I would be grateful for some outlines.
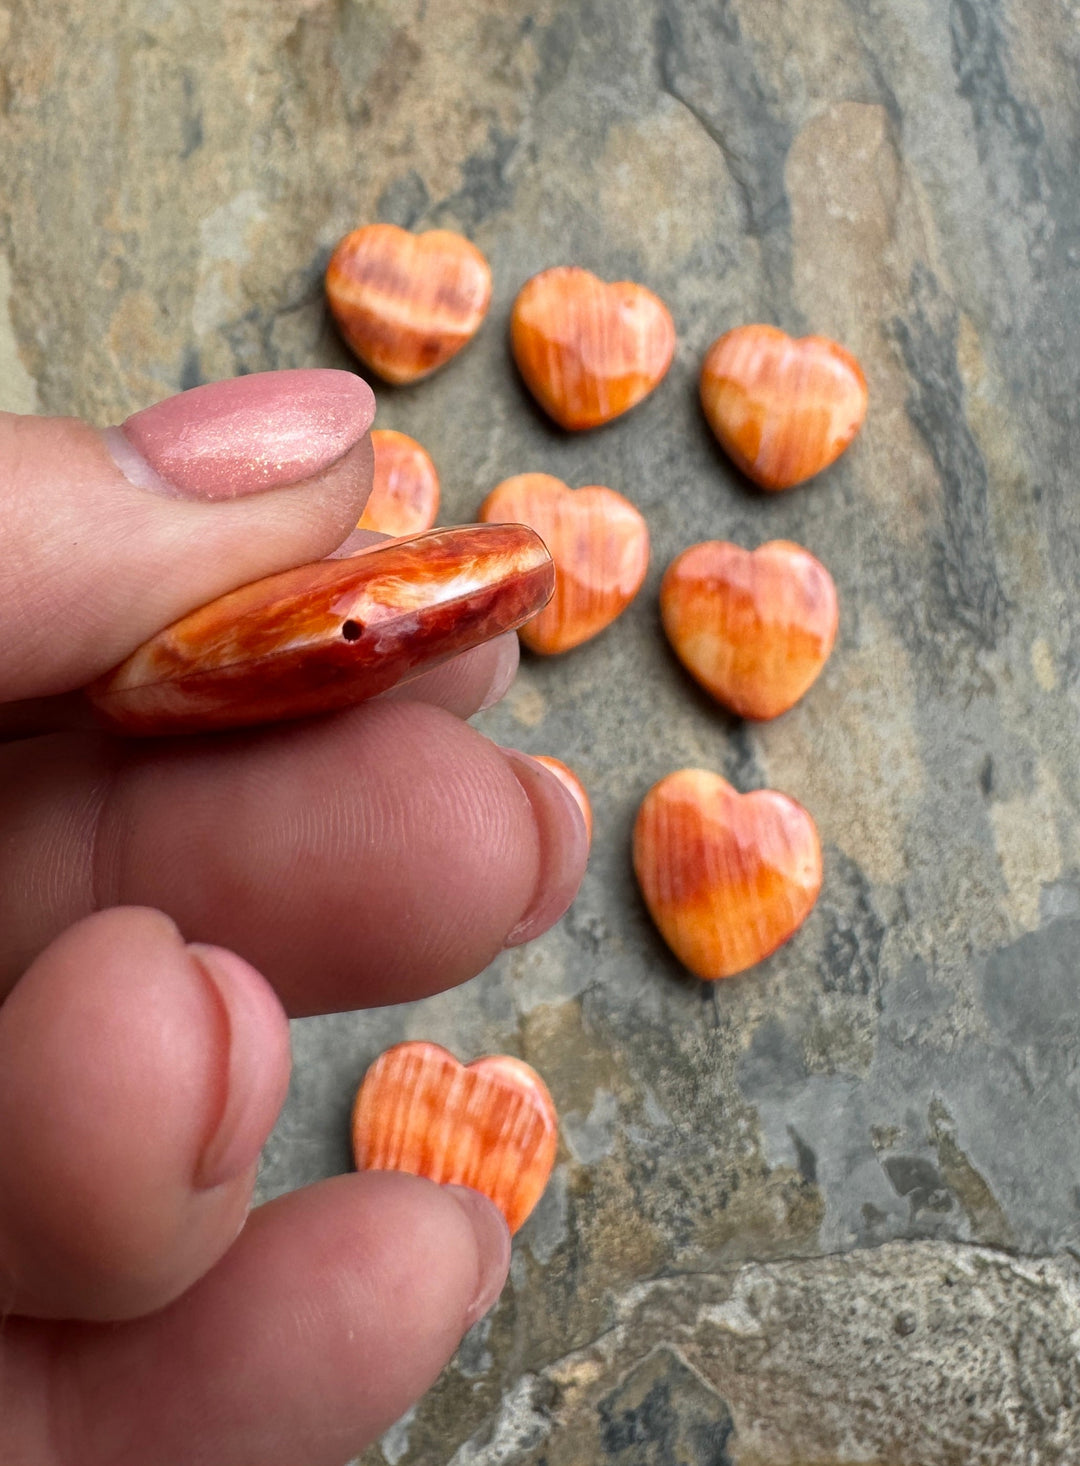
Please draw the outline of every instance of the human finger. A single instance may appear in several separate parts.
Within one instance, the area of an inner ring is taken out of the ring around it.
[[[421,702],[375,701],[332,717],[241,734],[140,743],[72,735],[33,739],[0,747],[0,805],[5,811],[5,839],[0,844],[0,993],[61,930],[97,908],[141,904],[167,912],[188,939],[238,951],[272,982],[292,1015],[408,1000],[460,983],[486,966],[504,947],[527,940],[557,920],[573,898],[584,871],[588,843],[579,807],[557,778],[530,759],[504,751],[443,710]]]
[[[78,420],[0,415],[0,509],[5,551],[0,569],[0,599],[8,611],[0,654],[0,703],[47,697],[76,689],[112,667],[157,630],[236,586],[330,553],[349,533],[371,488],[372,456],[368,431],[375,407],[371,391],[359,377],[343,371],[309,370],[254,375],[197,388],[137,413],[118,428],[101,433]]]
[[[199,1461],[274,1466],[340,1466],[381,1434],[432,1384],[468,1327],[491,1306],[505,1278],[511,1252],[506,1224],[492,1204],[480,1194],[386,1171],[329,1180],[275,1201],[253,1212],[233,1247],[209,1274],[162,1313],[117,1327],[52,1325],[11,1319],[0,1341],[0,1413],[16,1459],[33,1461],[36,1442],[48,1440],[53,1460],[77,1460],[85,1466],[188,1466]]]
[[[508,632],[454,658],[429,671],[382,694],[380,701],[420,701],[440,707],[460,718],[468,718],[500,701],[513,683],[519,664],[519,640],[516,632]]]
[[[174,924],[158,911],[122,907],[90,916],[61,935],[31,966],[0,1009],[0,1309],[42,1317],[112,1320],[136,1316],[166,1305],[205,1273],[231,1245],[249,1205],[257,1157],[284,1100],[289,1074],[288,1021],[270,986],[241,959],[219,949],[186,945]]]

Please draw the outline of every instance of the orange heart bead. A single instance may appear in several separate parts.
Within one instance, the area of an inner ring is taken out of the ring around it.
[[[812,336],[797,340],[769,325],[748,325],[731,330],[712,344],[705,358],[700,377],[701,400],[707,420],[721,445],[740,469],[758,485],[769,490],[785,489],[806,480],[830,465],[852,442],[865,417],[868,397],[866,381],[858,362],[846,349],[828,338]]]
[[[326,271],[326,290],[330,308],[347,342],[359,358],[387,381],[401,385],[427,377],[461,350],[477,332],[489,306],[492,284],[490,267],[481,252],[461,235],[440,229],[415,235],[391,224],[374,224],[353,231],[337,245]]]
[[[163,629],[85,691],[100,721],[124,734],[140,736],[202,732],[298,718],[351,706],[411,679],[452,656],[519,626],[545,604],[554,589],[554,566],[540,538],[525,525],[465,525],[384,542],[353,554],[296,567],[234,590]]]
[[[520,629],[521,639],[534,651],[545,655],[564,652],[597,635],[621,613],[640,589],[648,567],[649,537],[644,517],[623,496],[604,486],[587,486],[575,491],[550,474],[532,473],[514,476],[498,485],[483,503],[478,517],[485,523],[516,522],[531,526],[546,543],[556,568],[556,591],[544,611]]]
[[[771,719],[791,708],[816,680],[831,651],[839,622],[835,583],[823,565],[805,549],[789,541],[772,541],[751,552],[724,541],[707,541],[691,547],[676,558],[665,572],[660,591],[661,618],[667,635],[683,666],[716,698],[744,718]]]
[[[359,1170],[397,1170],[424,1177],[440,1184],[464,1185],[484,1193],[501,1210],[512,1233],[518,1229],[534,1208],[547,1183],[557,1150],[557,1117],[552,1099],[540,1076],[524,1062],[509,1056],[490,1056],[464,1066],[448,1051],[432,1042],[399,1043],[382,1054],[367,1072],[356,1097],[352,1117],[352,1138],[355,1163]]]
[[[377,531],[392,536],[402,536],[421,532],[431,527],[437,515],[440,493],[438,474],[430,457],[417,441],[402,432],[375,429],[370,434],[374,456],[374,472],[372,489],[356,529]]]
[[[571,794],[581,810],[585,822],[587,838],[591,845],[593,826],[593,817],[590,799],[584,785],[571,768],[559,759],[546,755],[532,755],[536,762],[540,763],[556,776]]]
[[[576,267],[558,267],[542,272],[528,281],[517,296],[511,316],[511,339],[514,356],[529,390],[548,414],[565,429],[578,430],[598,426],[630,410],[656,387],[669,368],[675,345],[675,327],[665,304],[644,286],[631,282],[605,283],[590,272]]]
[[[685,769],[666,776],[648,792],[638,812],[633,839],[635,872],[648,909],[668,945],[690,970],[707,981],[734,975],[760,962],[792,936],[815,905],[822,881],[822,857],[816,826],[807,811],[783,794],[767,789],[740,796],[720,775],[697,769]]]

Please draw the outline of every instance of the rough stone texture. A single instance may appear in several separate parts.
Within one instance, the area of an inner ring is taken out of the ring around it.
[[[445,521],[468,519],[499,478],[534,468],[619,489],[648,517],[654,566],[640,598],[604,637],[557,662],[527,661],[507,701],[481,721],[494,738],[565,757],[589,785],[598,821],[594,856],[579,902],[555,932],[503,958],[463,990],[402,1009],[298,1024],[296,1082],[262,1171],[265,1196],[346,1167],[346,1114],[358,1076],[383,1045],[405,1036],[436,1038],[467,1058],[498,1048],[521,1054],[545,1073],[563,1116],[561,1160],[541,1208],[519,1236],[508,1293],[430,1394],[366,1459],[395,1466],[585,1462],[828,1466],[1080,1461],[1076,1367],[1080,1305],[1069,1249],[1079,1243],[1080,689],[1080,519],[1071,452],[1080,438],[1080,7],[1072,0],[380,0],[6,0],[0,9],[0,405],[114,420],[168,392],[219,376],[274,367],[349,364],[321,303],[321,269],[338,236],[370,219],[461,228],[490,256],[497,282],[490,320],[469,350],[427,384],[381,391],[379,422],[419,436],[443,473]],[[654,779],[687,763],[715,768],[744,788],[770,783],[806,803],[820,824],[828,866],[822,902],[797,938],[751,975],[709,988],[684,977],[653,932],[629,875],[628,834],[638,800]],[[655,594],[664,565],[689,542],[712,537],[801,541],[830,567],[841,595],[841,637],[823,677],[803,703],[773,725],[746,727],[718,712],[679,670],[660,637]],[[711,440],[696,403],[697,364],[720,331],[755,318],[836,336],[861,358],[871,385],[871,415],[854,449],[815,484],[768,498],[742,484]],[[672,307],[681,342],[669,379],[631,417],[583,438],[560,434],[535,411],[512,371],[504,329],[515,290],[536,269],[570,261],[648,284]]]
[[[618,1466],[806,1466],[843,1461],[998,1463],[1075,1461],[1080,1427],[1080,1365],[1077,1360],[1078,1269],[1049,1262],[1028,1265],[987,1250],[920,1242],[812,1260],[749,1264],[711,1274],[651,1281],[627,1289],[615,1304],[611,1326],[594,1342],[520,1379],[487,1423],[454,1454],[451,1466],[561,1466],[610,1461]]]

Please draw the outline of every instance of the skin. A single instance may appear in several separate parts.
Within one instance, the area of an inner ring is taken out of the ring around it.
[[[510,1258],[505,1223],[478,1194],[392,1173],[339,1176],[247,1213],[257,1158],[285,1096],[289,1065],[287,1016],[413,999],[473,976],[505,946],[534,937],[566,910],[583,872],[586,846],[580,813],[552,774],[489,743],[462,720],[509,686],[517,651],[502,637],[381,700],[324,719],[222,737],[126,743],[90,729],[75,692],[166,623],[237,584],[333,552],[355,525],[371,482],[367,439],[307,481],[212,504],[137,489],[118,471],[99,434],[78,421],[0,417],[0,521],[6,526],[0,597],[6,611],[0,670],[0,1456],[24,1466],[297,1466],[340,1466],[384,1430],[433,1382],[467,1328],[496,1298]]]

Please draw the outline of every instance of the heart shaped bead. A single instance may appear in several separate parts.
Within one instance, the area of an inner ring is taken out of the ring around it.
[[[438,474],[430,457],[417,441],[402,432],[376,429],[370,433],[374,457],[373,486],[356,529],[377,531],[392,536],[403,536],[421,532],[431,527],[437,515],[440,493]]]
[[[163,629],[85,691],[100,721],[117,732],[141,736],[203,732],[292,719],[351,706],[408,680],[464,650],[520,625],[546,603],[554,587],[554,567],[540,537],[522,524],[460,526],[382,543],[347,556],[300,566],[236,589]]]
[[[724,541],[707,541],[691,547],[676,558],[665,572],[660,591],[661,618],[667,635],[679,659],[695,679],[718,700],[746,719],[771,719],[788,710],[813,684],[830,654],[837,630],[838,610],[834,582],[825,567],[804,548],[787,541],[772,541],[751,552]]]
[[[571,768],[559,759],[548,755],[532,755],[536,762],[540,763],[556,776],[576,801],[582,813],[585,822],[587,838],[591,845],[593,825],[591,802],[584,785]]]
[[[557,1150],[557,1117],[552,1099],[540,1076],[524,1062],[509,1056],[490,1056],[463,1066],[450,1052],[432,1042],[402,1042],[383,1053],[367,1072],[356,1097],[352,1117],[353,1154],[358,1170],[395,1170],[425,1177],[439,1184],[464,1185],[484,1193],[502,1212],[512,1233],[517,1230],[533,1210],[547,1183]]]
[[[328,304],[346,340],[358,357],[388,382],[402,385],[428,376],[460,351],[476,333],[487,311],[491,295],[491,271],[483,254],[461,235],[440,229],[416,235],[391,224],[374,224],[353,231],[337,245],[325,273]]]
[[[558,267],[541,272],[526,283],[514,303],[511,320],[511,343],[516,362],[531,393],[550,416],[565,429],[578,430],[598,426],[630,410],[656,387],[669,368],[675,345],[675,329],[669,311],[658,297],[641,285],[630,282],[605,283],[590,272],[576,267]]]
[[[853,440],[865,417],[868,396],[866,381],[858,362],[846,349],[828,338],[812,336],[796,340],[769,325],[748,325],[731,330],[712,344],[705,358],[700,377],[701,400],[707,420],[721,445],[739,468],[758,485],[769,490],[785,489],[816,475],[834,461]]]
[[[529,525],[540,535],[550,551],[556,570],[556,592],[543,612],[520,629],[520,637],[533,651],[543,654],[562,653],[597,635],[621,613],[640,589],[648,567],[649,537],[644,517],[623,496],[604,486],[587,486],[575,491],[550,474],[533,473],[514,476],[498,485],[483,503],[479,517],[484,523],[513,522]]]
[[[740,796],[721,776],[696,768],[670,773],[650,790],[639,809],[633,839],[635,872],[648,909],[670,949],[697,976],[709,981],[737,974],[761,961],[792,936],[815,905],[822,881],[822,857],[816,826],[807,811],[783,794],[767,789]]]

